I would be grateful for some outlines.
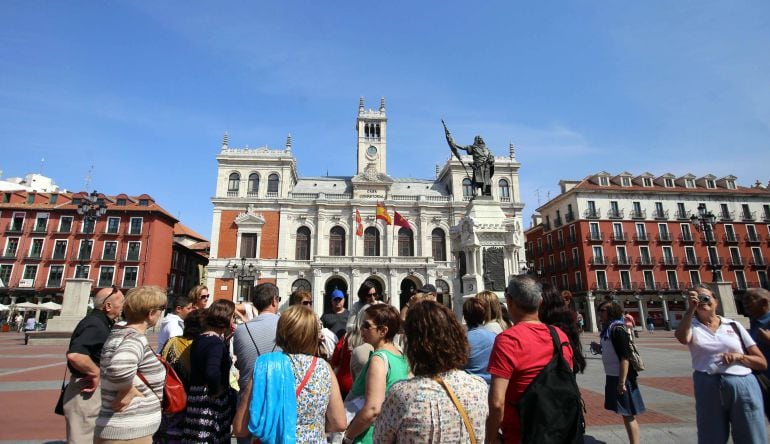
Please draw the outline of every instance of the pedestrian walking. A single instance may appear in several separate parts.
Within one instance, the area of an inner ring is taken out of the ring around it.
[[[649,335],[654,333],[654,320],[652,316],[648,314],[648,315],[646,319],[646,324]]]

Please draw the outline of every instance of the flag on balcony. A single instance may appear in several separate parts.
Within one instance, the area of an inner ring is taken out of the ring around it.
[[[356,231],[356,235],[360,237],[363,235],[364,230],[360,213],[358,209],[356,209],[355,211]]]
[[[387,211],[384,204],[382,202],[378,202],[377,204],[376,211],[376,219],[380,219],[385,221],[388,225],[392,225],[392,220]]]
[[[401,215],[396,211],[394,209],[394,225],[397,225],[410,230],[411,231],[413,231],[413,228],[409,221]]]

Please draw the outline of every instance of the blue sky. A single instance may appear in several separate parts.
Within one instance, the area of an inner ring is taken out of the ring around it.
[[[445,118],[457,141],[466,145],[479,133],[499,156],[507,154],[509,142],[516,144],[526,215],[558,190],[559,179],[579,179],[603,169],[611,172],[737,175],[741,185],[770,180],[770,3],[763,1],[527,2],[495,1],[285,2],[0,1],[0,167],[7,178],[41,170],[63,187],[80,191],[93,164],[92,187],[107,193],[149,194],[190,227],[209,237],[217,155],[224,131],[229,131],[231,146],[282,146],[291,132],[300,175],[352,175],[355,171],[355,119],[359,96],[365,96],[368,107],[376,107],[381,96],[386,97],[389,120],[388,173],[395,177],[429,178],[449,156],[439,119]]]

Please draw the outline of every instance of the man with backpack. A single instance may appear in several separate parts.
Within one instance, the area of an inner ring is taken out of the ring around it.
[[[571,367],[573,353],[567,337],[560,329],[543,324],[539,319],[538,309],[542,301],[542,285],[528,276],[518,276],[511,279],[505,293],[508,310],[514,322],[513,326],[497,336],[489,361],[488,370],[492,378],[489,396],[489,414],[486,425],[486,443],[497,443],[501,432],[503,441],[507,443],[532,442],[542,443],[557,442],[561,443],[582,442],[584,426],[580,396]]]

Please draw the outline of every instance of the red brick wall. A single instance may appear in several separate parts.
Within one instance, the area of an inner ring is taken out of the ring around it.
[[[272,259],[278,258],[278,244],[280,224],[280,212],[263,212],[261,213],[266,222],[262,229],[262,236],[260,248],[261,252],[260,254],[261,258]]]
[[[240,213],[240,211],[221,211],[217,257],[224,258],[236,256],[237,230],[237,226],[235,223],[235,219]]]

